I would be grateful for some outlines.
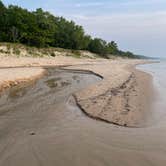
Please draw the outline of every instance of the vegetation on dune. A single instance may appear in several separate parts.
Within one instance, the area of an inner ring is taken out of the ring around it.
[[[93,38],[85,33],[83,27],[75,24],[73,21],[69,21],[62,17],[57,17],[48,12],[43,11],[41,8],[37,9],[31,12],[27,10],[17,6],[9,5],[7,8],[0,0],[0,42],[5,42],[20,43],[25,44],[29,46],[42,47],[59,47],[67,49],[78,50],[86,50],[90,51],[94,53],[100,54],[100,56],[107,58],[109,54],[121,56],[126,57],[137,58],[139,57],[130,52],[126,52],[119,50],[117,44],[113,41],[107,42],[99,38]],[[18,50],[16,54],[19,54]]]

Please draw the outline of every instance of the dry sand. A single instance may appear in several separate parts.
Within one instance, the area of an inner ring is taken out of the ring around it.
[[[76,100],[78,105],[85,113],[91,117],[109,122],[120,125],[124,126],[137,127],[144,125],[146,118],[146,114],[149,110],[150,103],[152,99],[152,93],[151,76],[138,70],[134,69],[136,64],[146,63],[142,60],[121,60],[123,59],[115,60],[93,59],[79,59],[68,57],[59,56],[54,58],[26,58],[4,57],[0,59],[0,65],[1,69],[0,76],[0,85],[1,89],[17,84],[20,82],[23,82],[38,78],[45,73],[42,67],[47,66],[70,66],[65,69],[89,70],[101,76],[103,80],[96,84],[90,86],[74,94]],[[23,67],[21,68],[6,68],[8,67]],[[24,65],[27,68],[23,68]],[[40,68],[36,68],[37,65]]]
[[[27,82],[32,81],[41,77],[46,73],[44,69],[42,68],[30,68],[24,67],[26,68],[1,68],[0,71],[0,89],[1,91],[12,86],[15,86],[21,83],[23,83]]]

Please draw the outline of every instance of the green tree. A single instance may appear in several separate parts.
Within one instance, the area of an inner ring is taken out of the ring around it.
[[[6,8],[2,2],[1,0],[0,3],[0,41],[5,41],[7,37],[6,34],[6,28],[5,30],[6,24],[6,13],[7,9]]]
[[[112,41],[108,43],[107,46],[107,50],[108,54],[112,54],[116,55],[118,52],[118,47],[116,42]]]
[[[106,41],[103,40],[99,38],[96,38],[92,40],[91,41],[89,44],[89,48],[88,46],[89,51],[99,54],[103,56],[106,56],[107,52],[107,50],[106,45],[107,45]]]
[[[0,1],[0,42],[17,42],[33,46],[40,47],[48,47],[50,46],[55,47],[59,47],[71,49],[75,49],[79,50],[81,49],[88,50],[95,53],[99,54],[103,57],[107,57],[107,54],[111,54],[118,55],[125,57],[137,57],[133,53],[129,52],[124,52],[118,49],[117,44],[113,41],[108,43],[100,38],[96,38],[92,39],[91,36],[86,35],[82,26],[76,25],[74,21],[69,21],[62,17],[57,17],[48,12],[44,11],[40,8],[32,12],[17,6],[11,5],[7,7],[3,4],[1,0]]]

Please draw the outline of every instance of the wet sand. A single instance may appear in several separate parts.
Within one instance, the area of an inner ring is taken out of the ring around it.
[[[78,118],[85,118],[84,114],[76,107],[74,99],[72,98],[72,94],[78,90],[84,88],[89,85],[101,80],[102,79],[90,73],[92,72],[69,71],[57,69],[47,69],[48,75],[41,79],[37,83],[26,85],[22,84],[9,89],[1,95],[0,102],[0,154],[0,165],[6,166],[10,165],[14,166],[25,165],[23,166],[30,165],[58,165],[57,158],[53,157],[55,155],[60,159],[61,156],[58,155],[59,151],[56,146],[50,145],[53,144],[60,139],[66,139],[63,135],[67,126],[72,129],[73,121],[78,120]],[[51,153],[46,150],[43,151],[49,156],[46,156],[40,162],[41,158],[37,156],[42,152],[39,150],[36,151],[33,146],[38,144],[45,145],[49,149],[53,148],[57,153]],[[42,140],[46,138],[46,137],[50,137],[47,139],[47,145],[42,143]],[[49,139],[51,139],[53,135],[55,136],[52,144]],[[62,137],[58,134],[61,130]],[[73,136],[69,134],[68,137]]]
[[[141,63],[146,63],[143,61],[133,61],[127,62],[116,62],[104,63],[92,65],[86,65],[67,67],[69,69],[80,69],[89,70],[94,72],[103,77],[102,81],[94,85],[88,87],[74,94],[77,104],[82,110],[85,113],[92,118],[119,125],[123,126],[134,127],[140,127],[148,125],[148,117],[150,116],[151,104],[153,102],[153,98],[154,94],[152,82],[152,76],[144,72],[135,69],[135,65]]]
[[[110,124],[90,118],[82,112],[82,110],[78,107],[74,97],[77,97],[78,102],[83,106],[81,102],[83,99],[87,100],[87,97],[96,96],[97,100],[100,94],[112,88],[120,87],[115,103],[122,100],[124,94],[134,99],[134,95],[139,95],[135,98],[140,98],[142,107],[147,109],[134,113],[137,120],[136,127],[140,126],[140,124],[144,124],[146,118],[142,119],[142,115],[149,115],[148,95],[151,95],[151,77],[145,73],[135,70],[130,66],[141,62],[139,61],[120,61],[109,62],[103,61],[101,62],[93,62],[93,64],[81,64],[60,69],[47,68],[48,75],[33,84],[25,85],[21,84],[9,89],[1,94],[0,103],[0,165],[5,166],[36,166],[40,165],[55,166],[53,165],[64,166],[68,165],[75,166],[82,166],[86,165],[93,166],[122,166],[120,165],[128,166],[132,165],[137,166],[150,166],[152,165],[163,166],[166,161],[164,156],[166,144],[164,134],[165,128],[160,129],[156,126],[143,126],[140,128],[130,128],[114,125],[112,119]],[[129,77],[136,81],[134,93],[130,93],[128,86],[134,84],[127,81]],[[127,87],[121,87],[125,80]],[[102,107],[102,105],[97,105],[96,109]],[[130,104],[136,103],[135,99]],[[131,109],[129,112],[135,111]],[[93,105],[96,106],[96,101]],[[104,103],[104,106],[109,106]],[[113,67],[108,68],[109,65]],[[105,99],[100,102],[103,103]],[[88,71],[92,71],[97,74]],[[157,136],[159,133],[160,137]],[[102,78],[98,76],[99,74]]]
[[[150,111],[149,107],[153,96],[151,84],[152,80],[149,75],[140,71],[135,70],[135,65],[138,64],[146,63],[146,61],[140,60],[115,60],[93,59],[75,59],[71,57],[57,57],[56,61],[52,59],[39,58],[36,64],[37,58],[25,58],[20,58],[10,59],[9,62],[12,60],[13,64],[17,64],[17,68],[7,68],[6,63],[4,63],[3,58],[0,64],[3,68],[1,70],[0,88],[3,89],[11,86],[16,85],[22,82],[26,82],[34,80],[39,78],[46,73],[45,66],[69,66],[65,69],[73,69],[81,72],[87,70],[100,77],[103,78],[101,82],[97,84],[93,84],[92,86],[88,86],[82,90],[72,95],[74,96],[78,106],[81,108],[84,113],[93,118],[116,124],[123,126],[134,127],[139,127],[145,125],[146,118],[145,113]],[[30,65],[30,67],[25,67],[21,68],[22,65],[26,66]],[[35,65],[39,66],[38,68],[33,66]],[[7,66],[11,65],[10,62]],[[40,67],[43,66],[43,69]]]

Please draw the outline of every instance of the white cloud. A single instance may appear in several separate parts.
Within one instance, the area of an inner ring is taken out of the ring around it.
[[[70,18],[76,21],[78,24],[83,25],[87,33],[91,34],[91,35],[100,37],[105,39],[106,40],[113,40],[117,41],[120,46],[120,48],[125,49],[131,50],[139,54],[149,55],[150,56],[155,56],[159,52],[161,56],[163,50],[160,48],[166,49],[162,46],[165,41],[166,35],[166,11],[158,11],[160,12],[156,12],[134,13],[122,14],[98,15],[94,16],[78,15],[72,15]]]
[[[112,7],[125,7],[123,6],[127,7],[138,6],[136,7],[141,6],[146,6],[151,5],[149,6],[158,5],[166,5],[166,1],[164,0],[133,0],[135,1],[127,0],[129,1],[124,1],[120,2],[116,1],[108,1],[88,2],[72,3],[73,5],[74,3],[74,6],[79,8],[90,7],[96,7],[94,6],[103,7],[107,7],[105,8],[109,7],[107,8]],[[67,2],[63,4],[65,5],[71,5],[71,3],[67,3]]]
[[[99,2],[90,2],[88,3],[77,3],[76,2],[75,7],[91,7],[98,6],[105,5],[105,3]]]
[[[82,25],[87,33],[95,36],[103,38],[108,41],[113,40],[117,41],[121,49],[128,50],[141,54],[152,56],[160,55],[161,56],[163,52],[165,52],[166,27],[166,0],[127,0],[119,2],[117,1],[108,1],[104,3],[104,1],[99,1],[95,2],[89,1],[90,2],[83,1],[80,3],[76,3],[74,2],[70,3],[66,0],[67,2],[60,5],[65,6],[65,7],[61,14],[66,18],[74,20],[78,24]],[[62,12],[59,9],[58,12]]]
[[[76,21],[81,23],[92,24],[96,25],[99,24],[102,26],[102,23],[110,25],[108,24],[114,25],[116,26],[118,24],[125,26],[133,24],[131,25],[135,26],[133,25],[146,26],[146,25],[149,26],[156,24],[154,25],[165,25],[166,23],[166,11],[161,11],[157,12],[153,12],[137,13],[119,14],[100,15],[91,16],[85,15],[71,15],[70,18],[76,20]]]
[[[132,5],[152,5],[157,4],[166,3],[166,1],[164,0],[137,0],[133,1],[129,0],[127,1],[126,1],[118,3],[118,4],[131,6]]]

